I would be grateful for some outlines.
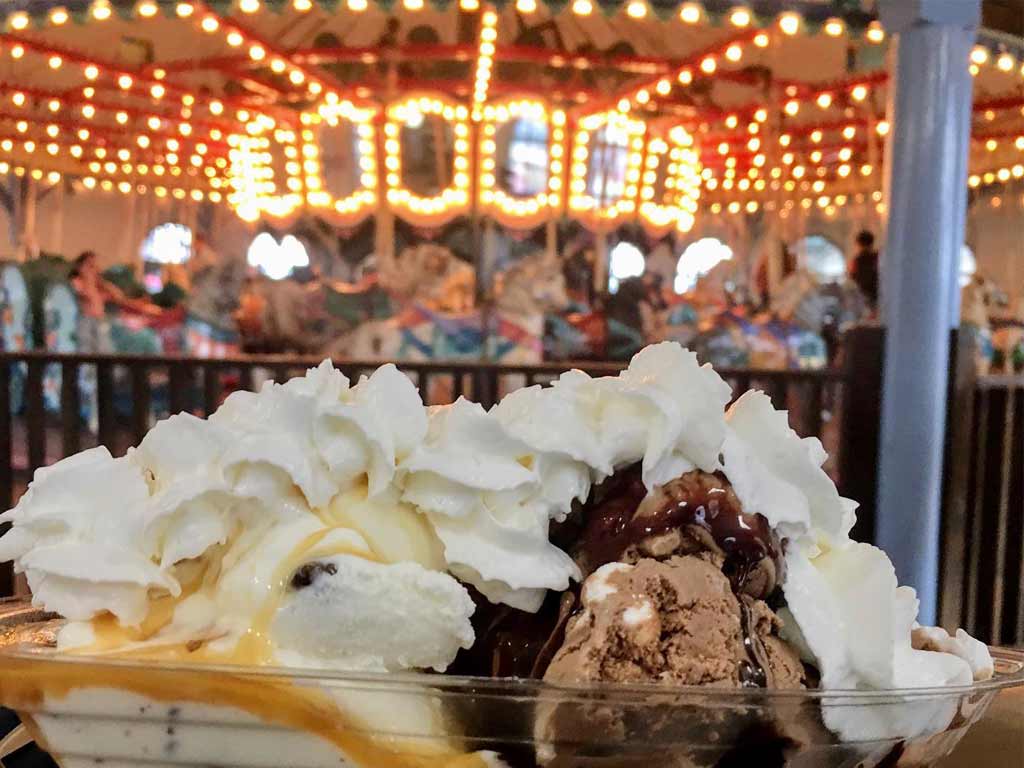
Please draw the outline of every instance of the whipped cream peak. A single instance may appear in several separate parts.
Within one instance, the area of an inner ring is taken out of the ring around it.
[[[0,521],[12,523],[12,529],[0,539],[0,560],[13,560],[19,570],[25,573],[36,602],[71,619],[87,619],[100,610],[108,610],[126,625],[137,625],[145,616],[150,588],[180,594],[180,584],[154,561],[155,543],[146,530],[149,491],[143,471],[127,458],[114,459],[106,448],[98,447],[81,452],[53,466],[37,470],[32,483],[15,508],[0,516]]]
[[[722,447],[724,470],[746,512],[762,514],[782,535],[794,539],[809,536],[830,541],[846,541],[854,522],[856,503],[841,497],[834,483],[822,467],[827,455],[816,437],[800,438],[789,425],[787,412],[774,409],[769,397],[761,392],[751,391],[744,394],[731,406],[726,415],[727,431]]]

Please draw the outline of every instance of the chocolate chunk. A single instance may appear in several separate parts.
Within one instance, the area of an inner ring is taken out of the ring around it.
[[[333,563],[312,562],[304,565],[297,569],[293,575],[291,580],[290,585],[293,590],[298,590],[311,586],[322,573],[334,576],[337,572],[337,568]]]

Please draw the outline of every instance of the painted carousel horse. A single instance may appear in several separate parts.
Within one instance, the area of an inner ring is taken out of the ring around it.
[[[479,317],[471,310],[476,277],[471,266],[458,258],[448,248],[427,243],[407,248],[398,254],[392,266],[378,275],[379,284],[389,298],[387,308],[395,312],[390,316],[378,315],[360,323],[328,348],[332,356],[377,360],[420,360],[461,358],[480,355],[481,336]]]
[[[245,263],[236,259],[224,259],[215,264],[206,266],[191,276],[191,288],[185,301],[184,335],[183,344],[186,353],[201,357],[223,357],[238,351],[241,345],[235,315],[238,308],[246,272]]]
[[[508,363],[540,363],[544,358],[543,339],[545,332],[545,318],[558,315],[569,307],[570,301],[560,260],[555,256],[539,251],[523,258],[499,276],[496,282],[495,312],[488,337],[488,355],[490,359]]]
[[[973,336],[978,373],[983,375],[993,371],[1010,373],[1024,370],[1024,299],[1020,302],[1015,316],[1006,312],[1010,302],[1007,296],[993,281],[976,274],[963,289],[961,295],[961,332]]]
[[[438,265],[435,251],[432,259],[399,257],[398,263],[421,269],[440,269],[443,280],[420,280],[421,291],[391,319],[364,324],[340,344],[338,349],[349,356],[364,359],[434,360],[478,360],[483,357],[504,362],[533,363],[543,360],[542,338],[545,314],[563,309],[568,303],[560,262],[540,252],[524,258],[496,280],[496,300],[487,311],[471,308],[472,268],[452,256]],[[417,285],[417,280],[405,277],[406,285]]]
[[[980,276],[976,276],[961,290],[961,331],[973,337],[976,356],[976,365],[979,374],[987,374],[991,369],[995,355],[995,347],[993,343],[993,333],[990,318],[990,288],[986,280]]]
[[[20,266],[14,263],[0,264],[0,346],[3,351],[12,352],[24,351],[32,346],[32,309],[26,282]],[[11,366],[11,410],[16,413],[21,411],[23,402],[24,382],[28,367],[22,363]]]

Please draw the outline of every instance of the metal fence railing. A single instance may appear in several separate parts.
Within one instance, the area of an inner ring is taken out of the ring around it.
[[[940,615],[944,625],[960,626],[981,639],[997,644],[1024,645],[1024,376],[975,376],[974,349],[969,338],[959,344],[957,365],[952,378],[948,437],[942,549],[943,559]]]

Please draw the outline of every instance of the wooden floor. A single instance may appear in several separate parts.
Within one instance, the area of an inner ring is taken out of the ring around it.
[[[987,717],[972,729],[955,753],[942,763],[938,768],[1024,768],[1024,688],[1002,695],[993,705]]]

